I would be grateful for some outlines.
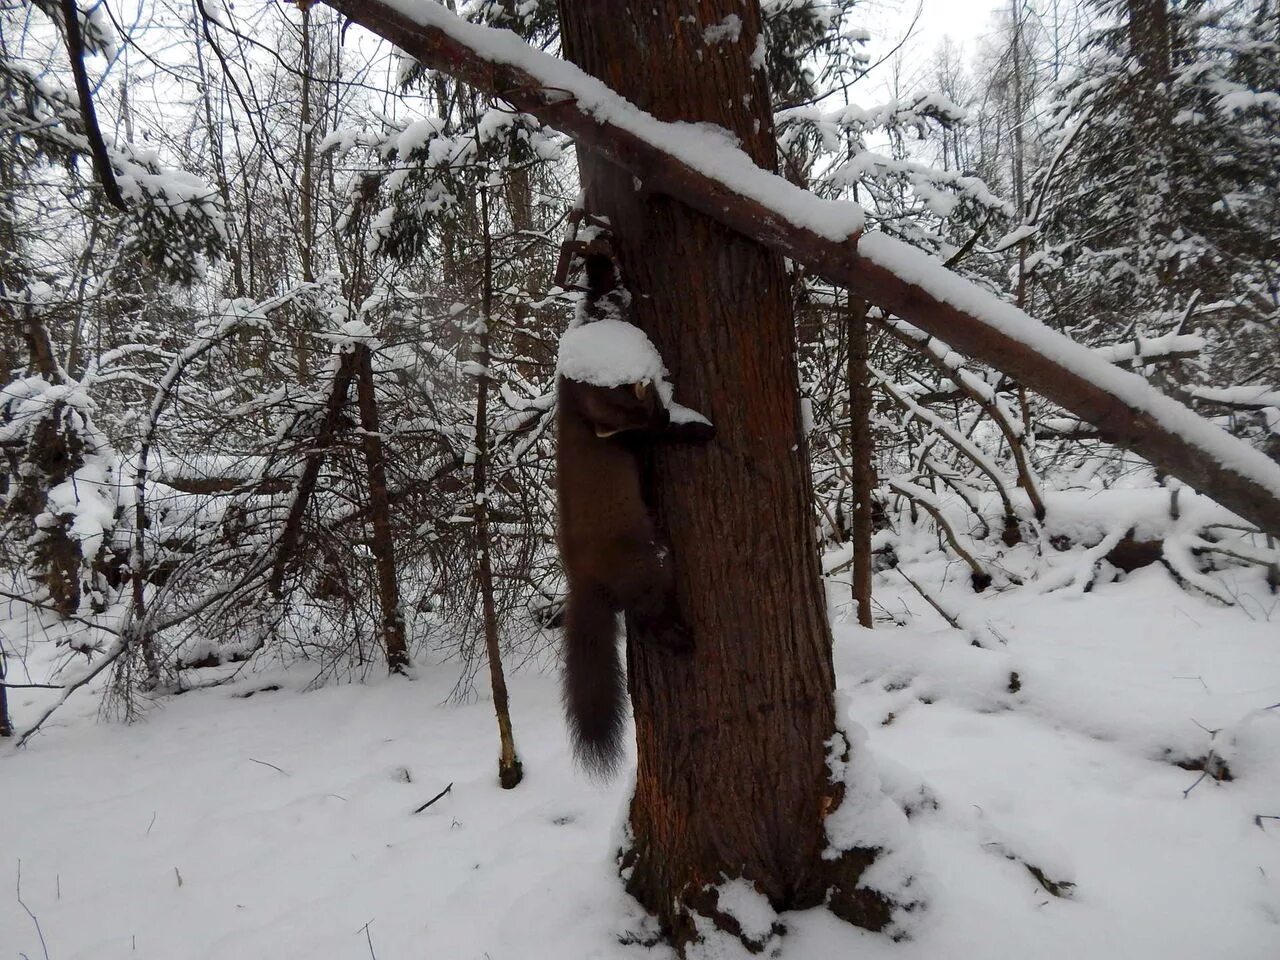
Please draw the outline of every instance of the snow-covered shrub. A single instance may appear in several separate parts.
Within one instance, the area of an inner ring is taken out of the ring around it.
[[[103,590],[113,531],[117,522],[119,463],[110,441],[92,422],[93,403],[79,384],[54,385],[40,377],[26,377],[0,389],[0,448],[4,453],[3,470],[0,474],[0,520],[9,543],[17,548],[33,579],[44,586],[48,604],[64,616],[75,613],[86,600],[97,610],[106,602]]]

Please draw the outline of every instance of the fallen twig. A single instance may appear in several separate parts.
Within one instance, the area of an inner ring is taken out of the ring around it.
[[[290,775],[281,768],[269,762],[250,757],[249,760],[256,763],[269,767],[286,776]]]
[[[950,613],[933,598],[914,580],[899,567],[895,567],[895,569],[916,591],[935,611],[947,621],[952,628],[959,630],[963,629],[955,616]]]
[[[361,930],[366,934],[366,938],[372,960],[377,960],[371,938],[370,926],[373,920],[368,921]]]
[[[412,814],[417,814],[423,811],[450,792],[453,785],[451,781],[442,791],[414,810]]]
[[[47,946],[38,918],[24,902],[21,895],[21,859],[19,858],[17,862],[17,874],[16,891],[18,903],[31,919],[36,929],[41,945],[45,960],[49,960],[49,954]]]

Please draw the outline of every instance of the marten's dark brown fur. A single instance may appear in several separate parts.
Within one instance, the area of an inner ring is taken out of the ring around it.
[[[579,761],[592,773],[610,774],[620,756],[625,699],[624,677],[617,650],[616,614],[624,611],[636,619],[648,635],[677,650],[690,648],[691,640],[676,611],[669,558],[642,495],[637,445],[668,430],[669,416],[653,385],[645,383],[608,388],[561,378],[558,385],[558,429],[557,461],[560,551],[568,582],[565,634],[564,702]]]
[[[656,383],[645,382],[606,387],[560,377],[558,381],[558,429],[557,462],[560,550],[568,584],[565,624],[564,702],[578,760],[588,770],[602,776],[612,772],[620,758],[626,694],[625,680],[617,649],[616,614],[626,612],[646,636],[674,650],[689,650],[693,640],[677,613],[669,555],[643,497],[639,451],[654,440],[705,441],[715,432],[706,421],[673,425]],[[586,282],[583,315],[587,322],[624,315],[628,301],[606,236],[598,232],[593,239],[581,245],[581,276]]]

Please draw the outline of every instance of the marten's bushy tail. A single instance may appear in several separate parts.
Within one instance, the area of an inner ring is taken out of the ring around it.
[[[569,594],[565,622],[565,667],[563,683],[563,701],[578,763],[591,775],[606,778],[613,774],[623,754],[622,739],[625,715],[625,679],[618,653],[616,617],[608,598],[598,590],[579,588]]]

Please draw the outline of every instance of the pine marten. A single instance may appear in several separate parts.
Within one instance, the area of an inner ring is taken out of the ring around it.
[[[676,651],[689,651],[693,638],[677,612],[669,554],[643,496],[639,455],[643,446],[657,439],[702,441],[711,437],[711,425],[697,417],[674,425],[662,394],[670,387],[647,380],[615,386],[595,385],[561,375],[558,379],[558,424],[557,465],[560,551],[569,589],[565,618],[565,665],[563,698],[577,758],[589,772],[606,777],[621,758],[626,684],[617,648],[616,613],[630,614],[644,635]],[[607,271],[588,257],[588,298],[599,297],[607,274],[610,290],[615,280],[611,260]]]

